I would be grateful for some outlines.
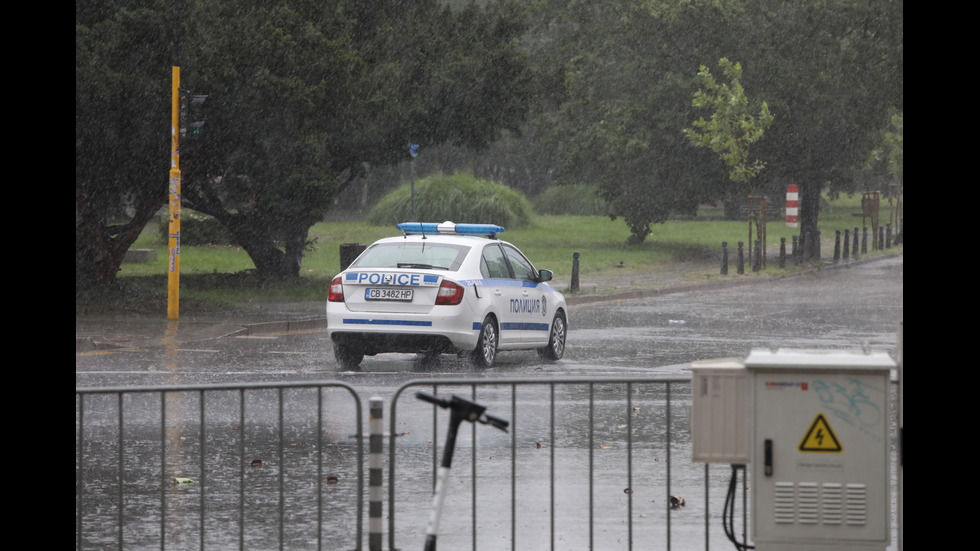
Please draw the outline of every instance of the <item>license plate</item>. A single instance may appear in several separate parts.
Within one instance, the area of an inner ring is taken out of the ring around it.
[[[414,290],[410,289],[376,288],[368,288],[365,292],[365,300],[396,301],[404,301],[409,302],[413,300],[413,296]]]

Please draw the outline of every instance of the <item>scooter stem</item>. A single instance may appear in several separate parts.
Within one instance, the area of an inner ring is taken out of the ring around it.
[[[450,422],[442,460],[437,476],[433,505],[426,533],[425,551],[436,551],[436,543],[439,525],[446,495],[446,486],[454,452],[458,428],[463,421],[478,422],[489,424],[503,431],[507,431],[508,422],[498,418],[483,415],[486,407],[469,401],[454,395],[448,400],[418,392],[416,396],[420,399],[451,410]]]

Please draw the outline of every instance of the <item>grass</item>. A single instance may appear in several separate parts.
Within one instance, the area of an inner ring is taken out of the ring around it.
[[[655,225],[652,233],[642,245],[630,246],[625,244],[630,234],[624,222],[606,217],[549,215],[537,217],[531,226],[508,230],[501,236],[522,249],[537,266],[553,270],[558,280],[569,279],[574,251],[580,253],[580,272],[582,276],[612,273],[622,265],[641,272],[683,262],[703,263],[707,266],[718,265],[721,254],[721,241],[727,241],[732,256],[738,241],[748,241],[749,225],[748,221],[724,221],[708,215],[704,220],[678,220]],[[239,304],[243,302],[324,300],[328,282],[339,270],[339,246],[344,243],[370,244],[377,239],[397,234],[393,227],[372,226],[364,222],[322,222],[311,228],[312,248],[305,255],[299,281],[281,281],[256,277],[250,259],[242,249],[232,246],[184,246],[181,250],[181,302],[221,305]],[[130,295],[165,297],[167,286],[167,244],[153,226],[148,228],[132,247],[156,250],[156,261],[142,264],[123,264],[118,280]],[[821,209],[820,225],[824,240],[823,257],[830,258],[834,250],[825,245],[836,231],[862,226],[861,195],[857,194],[828,201]],[[767,251],[777,250],[780,238],[785,236],[788,249],[798,229],[787,227],[781,218],[767,224]],[[888,205],[882,201],[882,224],[888,220]],[[775,263],[771,263],[766,272],[776,275]]]

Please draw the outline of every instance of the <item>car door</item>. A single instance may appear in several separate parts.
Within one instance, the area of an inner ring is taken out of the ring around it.
[[[522,253],[514,247],[506,243],[500,243],[513,273],[515,285],[511,300],[507,306],[510,319],[510,328],[517,331],[521,344],[539,344],[543,346],[547,344],[550,325],[549,308],[546,297],[546,289],[538,280],[538,272]]]
[[[522,289],[520,282],[515,279],[505,253],[499,242],[493,242],[484,246],[481,262],[481,274],[485,277],[483,285],[489,289],[491,299],[498,317],[499,328],[499,347],[504,348],[520,346],[523,336],[519,328],[520,318],[513,308],[512,304],[520,298]]]

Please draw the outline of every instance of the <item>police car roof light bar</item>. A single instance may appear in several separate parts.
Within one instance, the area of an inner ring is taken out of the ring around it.
[[[417,222],[401,223],[396,226],[398,230],[403,232],[407,235],[412,234],[449,234],[494,237],[498,234],[503,233],[504,229],[502,226],[490,224],[456,224],[450,221],[440,223],[423,223]]]

